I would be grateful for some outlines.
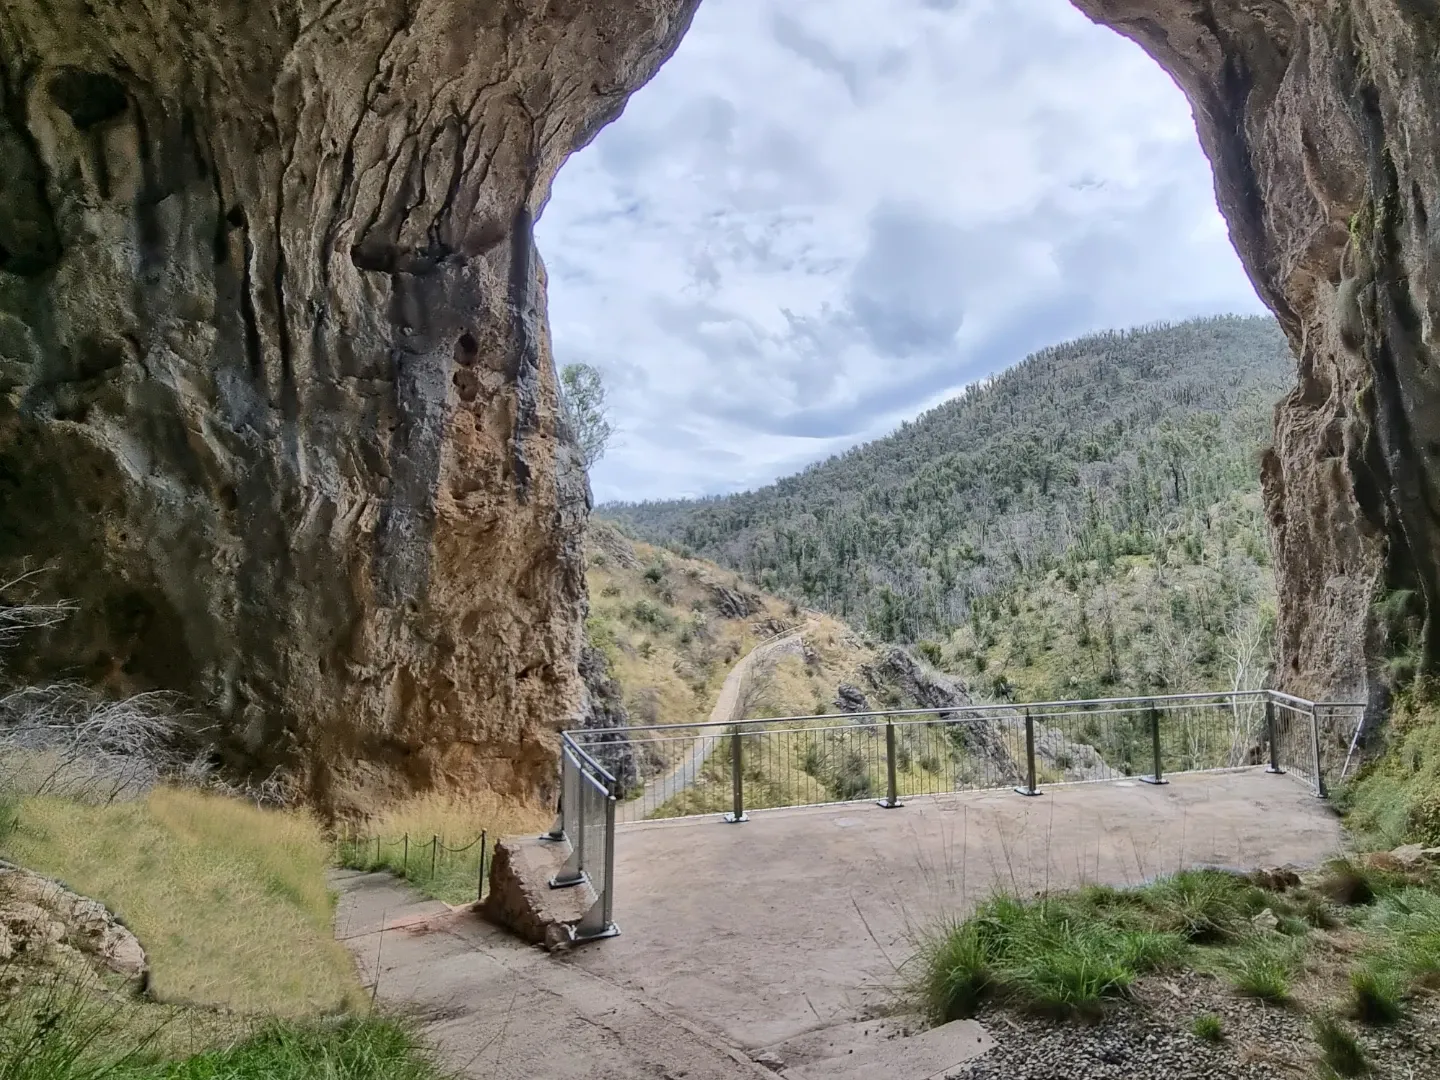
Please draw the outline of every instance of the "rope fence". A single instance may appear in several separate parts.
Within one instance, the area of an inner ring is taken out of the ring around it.
[[[483,830],[466,844],[450,845],[443,835],[415,836],[408,832],[391,838],[348,831],[337,838],[337,860],[343,868],[369,872],[388,871],[416,885],[429,894],[450,903],[478,902],[484,899],[491,854],[487,830]]]

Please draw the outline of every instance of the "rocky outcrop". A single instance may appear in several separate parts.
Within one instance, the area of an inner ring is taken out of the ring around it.
[[[584,602],[581,544],[588,489],[561,419],[546,326],[544,273],[531,233],[557,167],[620,109],[676,44],[695,5],[677,0],[525,5],[477,0],[317,2],[9,0],[0,10],[0,578],[26,560],[51,564],[49,591],[80,601],[78,617],[16,662],[36,673],[79,670],[121,686],[178,689],[215,714],[230,762],[262,771],[289,764],[317,800],[343,805],[347,790],[478,785],[538,798],[553,786],[556,729],[574,721],[582,699],[577,667]]]
[[[630,570],[639,569],[640,562],[631,541],[610,522],[600,519],[594,519],[589,524],[587,536],[587,546],[599,557],[613,561],[620,568]]]
[[[144,984],[149,972],[145,953],[136,938],[100,902],[72,893],[55,882],[15,866],[0,861],[0,976],[18,974],[22,984],[34,976],[35,967],[58,968],[74,976],[88,970],[110,972]]]
[[[1263,461],[1263,482],[1272,529],[1280,608],[1278,678],[1284,688],[1315,697],[1363,695],[1381,642],[1369,612],[1376,589],[1413,589],[1417,599],[1417,647],[1432,670],[1440,653],[1440,443],[1440,383],[1434,379],[1440,299],[1440,5],[1428,0],[1074,0],[1078,7],[1138,42],[1170,72],[1189,97],[1232,239],[1261,297],[1275,312],[1297,355],[1297,387],[1276,409],[1274,444]]]
[[[629,727],[630,719],[624,702],[622,688],[614,677],[609,660],[604,653],[587,642],[582,651],[579,668],[584,688],[579,726],[587,731],[597,732],[586,739],[585,748],[616,780],[616,796],[622,798],[639,783],[640,772],[634,745],[626,734],[615,733],[614,729]]]
[[[745,588],[738,583],[731,585],[712,580],[705,583],[710,596],[710,601],[717,614],[726,619],[743,619],[764,610],[764,604],[758,593]]]
[[[837,686],[837,691],[834,703],[835,707],[844,713],[857,713],[870,711],[870,702],[862,690],[852,685],[842,683]]]

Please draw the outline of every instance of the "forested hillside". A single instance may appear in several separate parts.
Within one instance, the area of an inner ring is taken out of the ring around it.
[[[1259,496],[1257,454],[1268,431],[1271,408],[1294,376],[1286,342],[1270,318],[1219,317],[1133,331],[1105,333],[1046,349],[875,441],[754,492],[703,500],[603,506],[599,511],[637,536],[734,567],[767,590],[792,595],[890,640],[916,642],[929,658],[1003,696],[1067,696],[1123,690],[1146,692],[1254,681],[1263,672],[1274,605],[1268,547]]]

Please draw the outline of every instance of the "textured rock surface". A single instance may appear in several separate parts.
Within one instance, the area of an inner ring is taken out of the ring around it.
[[[564,866],[571,850],[568,843],[554,843],[532,837],[512,837],[497,842],[490,874],[489,891],[478,910],[487,921],[507,929],[529,943],[550,946],[571,940],[566,928],[579,924],[595,900],[595,894],[588,883],[569,888],[551,889],[548,883]]]
[[[87,614],[27,661],[35,669],[81,664],[114,682],[180,688],[215,710],[237,762],[297,761],[313,794],[335,801],[339,789],[479,783],[536,795],[553,784],[554,730],[578,712],[584,485],[559,421],[545,322],[543,273],[530,234],[554,172],[661,62],[688,24],[694,0],[254,0],[8,1],[0,13],[0,573],[27,557],[54,561],[53,590],[81,599]],[[1440,189],[1440,10],[1434,0],[1074,0],[1154,54],[1189,94],[1237,250],[1298,351],[1299,384],[1277,411],[1275,446],[1263,467],[1280,583],[1281,684],[1313,696],[1364,692],[1367,662],[1386,646],[1367,615],[1376,586],[1414,589],[1424,659],[1438,657],[1440,388],[1433,372]]]
[[[22,662],[38,673],[79,667],[116,685],[178,688],[217,713],[232,761],[260,769],[294,763],[315,798],[341,804],[345,792],[481,783],[537,798],[554,784],[555,730],[577,716],[586,483],[559,417],[533,226],[560,162],[618,111],[679,40],[694,4],[677,0],[498,2],[488,0],[173,0],[96,4],[81,0],[7,0],[0,12],[0,576],[27,559],[54,564],[48,588],[81,601],[83,613]]]
[[[99,902],[74,894],[51,880],[6,863],[0,863],[0,965],[44,964],[54,966],[80,962],[143,982],[149,970],[145,954],[137,939]]]
[[[1173,75],[1192,103],[1202,143],[1214,167],[1217,195],[1237,248],[1261,296],[1277,314],[1298,355],[1298,386],[1277,408],[1275,441],[1262,466],[1280,590],[1279,677],[1284,688],[1316,696],[1365,694],[1368,668],[1388,646],[1368,615],[1376,589],[1413,588],[1422,625],[1417,642],[1431,667],[1437,659],[1440,568],[1440,384],[1433,368],[1440,300],[1440,3],[1424,0],[1074,0],[1078,7],[1137,41]]]

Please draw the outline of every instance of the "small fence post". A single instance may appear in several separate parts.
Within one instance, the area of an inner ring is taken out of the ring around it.
[[[1269,764],[1266,771],[1271,774],[1282,774],[1283,770],[1279,763],[1279,752],[1277,732],[1276,711],[1274,701],[1267,696],[1265,703],[1265,723],[1269,748]]]
[[[1316,708],[1313,704],[1309,710],[1314,771],[1314,794],[1320,798],[1327,798],[1327,792],[1323,775],[1321,745]]]
[[[1027,796],[1036,796],[1040,794],[1037,788],[1034,722],[1031,712],[1027,709],[1024,716],[1025,724],[1026,752],[1026,785],[1014,788],[1017,793]]]
[[[402,877],[408,877],[408,832],[404,834],[403,843]]]
[[[432,834],[432,856],[430,878],[433,882],[436,874],[436,862],[439,846],[439,839],[438,834]]]
[[[724,815],[724,821],[728,823],[742,823],[749,820],[744,810],[743,787],[742,736],[739,724],[732,727],[731,740],[732,774],[732,811]]]
[[[1160,713],[1152,700],[1149,704],[1149,715],[1152,743],[1152,773],[1148,776],[1140,777],[1141,782],[1152,785],[1164,785],[1168,783],[1163,777],[1160,724]]]
[[[486,830],[482,830],[481,841],[481,848],[478,877],[477,890],[477,902],[483,900],[486,860],[488,837]]]
[[[896,737],[893,718],[887,718],[885,735],[886,745],[887,773],[887,797],[877,802],[883,808],[898,808],[902,805],[898,798],[897,775]]]

